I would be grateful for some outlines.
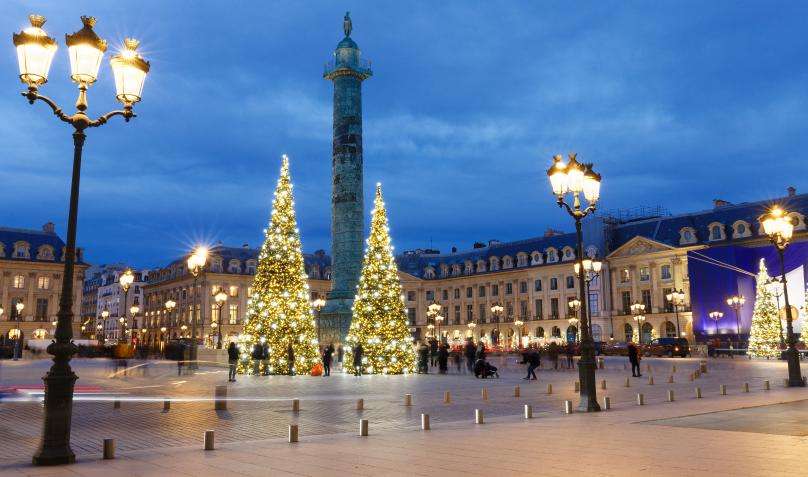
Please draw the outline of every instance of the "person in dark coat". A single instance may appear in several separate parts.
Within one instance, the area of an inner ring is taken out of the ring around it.
[[[362,376],[362,368],[363,348],[360,342],[353,350],[353,358],[354,376]]]
[[[556,370],[558,369],[559,347],[555,342],[551,342],[548,348],[548,358],[552,361],[554,369]]]
[[[574,361],[575,347],[574,343],[568,343],[565,347],[565,352],[567,361],[567,365],[569,369],[574,369]]]
[[[269,347],[268,342],[264,342],[262,352],[262,364],[263,368],[262,375],[267,376],[269,375]]]
[[[628,352],[628,357],[631,364],[633,377],[641,377],[640,366],[640,359],[638,350],[637,346],[633,343],[629,343],[627,348]]]
[[[458,347],[457,349],[452,349],[450,352],[450,356],[452,359],[455,365],[458,374],[462,373],[462,366],[461,351]]]
[[[527,364],[527,376],[522,379],[529,380],[538,380],[534,370],[540,366],[540,356],[538,352],[534,349],[527,349],[523,354],[523,360],[521,364]]]
[[[448,352],[446,344],[441,343],[438,350],[437,354],[437,358],[439,369],[440,374],[446,374],[448,369]]]
[[[262,343],[258,342],[254,344],[253,349],[251,353],[251,357],[253,361],[253,375],[260,375],[260,366],[263,359],[263,348]]]
[[[475,362],[476,349],[472,340],[473,339],[468,338],[465,347],[465,355],[467,362],[467,367],[469,372],[473,372],[474,360]]]
[[[228,382],[235,382],[236,370],[237,363],[239,358],[239,351],[235,342],[231,342],[227,349],[229,369],[229,373]]]
[[[485,361],[486,355],[485,346],[484,344],[481,340],[477,348],[475,358],[476,356],[476,360],[481,360]]]
[[[438,352],[438,343],[435,338],[431,338],[429,342],[430,350],[430,366],[434,367],[436,364]]]
[[[288,371],[288,375],[293,376],[295,375],[294,365],[295,359],[294,349],[291,343],[289,343],[287,349],[287,359]]]
[[[339,363],[341,367],[343,362],[344,351],[342,345],[338,345],[337,352],[338,363]]]
[[[333,347],[330,343],[325,349],[323,353],[323,357],[322,358],[324,371],[323,376],[330,376],[330,372],[332,357],[334,351]]]
[[[428,374],[429,352],[430,354],[429,347],[422,341],[417,350],[418,354],[418,372],[424,374]]]

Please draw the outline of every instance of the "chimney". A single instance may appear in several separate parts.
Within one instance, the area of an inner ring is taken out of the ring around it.
[[[794,197],[796,194],[796,188],[792,186],[787,187],[788,197]]]
[[[456,246],[452,246],[451,251],[452,254],[457,253],[457,248]]]
[[[485,248],[486,246],[484,243],[480,242],[475,242],[473,245],[473,249],[478,249]]]
[[[544,237],[550,237],[560,235],[564,234],[563,233],[563,232],[556,230],[552,228],[547,228],[544,234]]]
[[[44,233],[51,234],[55,234],[55,227],[54,223],[50,222],[48,222],[42,226],[42,230]]]
[[[242,247],[245,249],[249,249],[249,244],[247,243],[243,243]]]
[[[721,199],[713,199],[714,208],[719,208],[731,205],[731,202]]]

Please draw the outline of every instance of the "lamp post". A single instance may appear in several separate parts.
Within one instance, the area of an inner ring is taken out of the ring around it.
[[[630,307],[631,312],[637,322],[638,330],[638,341],[641,346],[642,343],[642,325],[641,320],[645,319],[644,313],[646,309],[645,303],[634,302]]]
[[[184,324],[180,326],[181,333],[181,337],[183,338],[186,337],[186,332],[188,328],[187,325]]]
[[[214,300],[216,304],[218,310],[218,314],[217,321],[219,322],[215,328],[218,328],[217,333],[218,334],[216,348],[218,349],[222,349],[222,313],[221,315],[222,309],[228,298],[227,293],[221,288],[214,296]],[[215,322],[210,325],[214,327]],[[318,328],[319,331],[319,325]]]
[[[599,199],[601,180],[601,176],[593,171],[593,164],[582,164],[578,162],[575,154],[570,154],[568,163],[564,164],[562,156],[556,155],[553,160],[553,164],[547,172],[558,206],[563,207],[575,221],[577,245],[576,258],[580,259],[584,258],[582,227],[581,220],[595,210]],[[578,276],[581,307],[582,337],[580,346],[581,356],[579,363],[580,391],[579,411],[592,412],[600,411],[595,382],[595,372],[596,368],[594,343],[588,327],[587,299],[584,295],[586,286],[583,267],[580,267]],[[571,194],[572,206],[564,201],[567,193]],[[581,194],[588,203],[587,207],[582,207]]]
[[[708,314],[709,318],[713,320],[715,324],[715,333],[717,336],[718,332],[718,321],[724,316],[723,312],[717,311],[713,311]]]
[[[580,321],[577,316],[581,308],[581,300],[576,298],[569,301],[568,306],[570,312],[572,316],[568,321],[569,324],[576,327],[576,340],[579,340],[579,335],[580,329],[579,325]]]
[[[121,324],[121,339],[123,339],[124,329],[124,324],[126,323],[127,315],[128,296],[128,292],[134,280],[134,274],[128,267],[119,277],[119,284],[124,293],[123,301],[119,306],[120,319],[119,320]]]
[[[675,315],[676,323],[677,335],[678,337],[682,336],[680,329],[680,324],[678,315],[678,311],[679,307],[684,303],[685,297],[685,293],[681,290],[675,290],[674,290],[667,294],[666,293],[666,298],[673,306]]]
[[[198,305],[198,295],[197,284],[198,278],[204,268],[207,261],[208,250],[204,247],[197,247],[187,260],[188,269],[194,278],[193,283],[194,293],[191,323],[192,345],[190,351],[190,369],[198,369],[197,358],[197,346],[196,339],[197,335],[196,330]]]
[[[470,323],[467,323],[467,327],[471,333],[471,337],[473,341],[474,338],[474,330],[476,326],[476,323],[472,322],[468,322]]]
[[[439,325],[436,321],[436,318],[439,314],[442,309],[442,306],[434,301],[427,306],[427,318],[428,324],[431,320],[432,325],[437,325],[438,340],[440,340],[439,329]]]
[[[441,334],[440,329],[442,322],[445,319],[443,315],[437,314],[434,318],[436,325],[436,330],[438,337],[438,341],[441,342],[446,342]]]
[[[435,326],[431,323],[430,322],[427,326],[428,331],[428,335],[434,337],[434,332]]]
[[[314,300],[313,300],[311,304],[316,313],[316,321],[318,340],[318,345],[321,341],[321,318],[320,313],[323,307],[325,306],[326,302],[324,299],[318,297]]]
[[[788,347],[785,353],[788,364],[788,386],[793,387],[806,386],[801,376],[799,354],[796,348],[796,338],[793,332],[793,318],[789,299],[784,259],[784,252],[790,241],[793,234],[794,225],[791,218],[781,207],[775,207],[761,218],[764,231],[777,250],[781,267],[781,281],[783,288],[784,301],[786,312],[786,342]]]
[[[778,278],[774,277],[770,277],[766,284],[769,288],[771,292],[775,297],[777,306],[780,344],[781,348],[786,344],[784,339],[782,321],[780,318],[780,298],[783,294],[784,287],[782,283]]]
[[[174,325],[172,313],[177,304],[174,300],[170,299],[163,304],[167,312],[167,320],[169,327],[169,329],[174,327]],[[164,332],[166,331],[162,330]]]
[[[134,305],[129,308],[130,313],[132,317],[132,328],[135,328],[137,323],[136,320],[137,312],[138,314],[140,310],[140,306]],[[134,344],[134,334],[133,336],[132,334],[131,339],[132,344]]]
[[[102,338],[102,345],[104,345],[106,340],[106,336],[107,318],[109,317],[109,313],[108,309],[105,308],[101,313],[103,331]]]
[[[160,329],[161,334],[160,338],[161,342],[161,352],[164,348],[165,344],[165,334],[167,330],[168,329],[164,326],[163,325]]]
[[[110,118],[120,115],[128,122],[134,116],[133,105],[141,99],[142,89],[150,65],[136,51],[139,42],[126,38],[124,51],[112,58],[110,62],[115,79],[116,97],[123,105],[123,109],[112,111],[94,120],[87,116],[87,89],[96,81],[101,61],[108,44],[93,31],[95,18],[82,16],[83,29],[65,37],[71,66],[71,78],[78,86],[79,92],[74,115],[65,114],[54,101],[38,92],[39,88],[47,82],[48,72],[57,47],[56,41],[42,29],[46,18],[32,14],[29,18],[31,25],[12,37],[16,47],[21,81],[27,85],[27,90],[21,94],[32,104],[39,99],[50,107],[57,118],[73,127],[74,149],[66,244],[64,255],[64,270],[60,297],[55,341],[48,347],[48,352],[54,356],[54,364],[44,378],[44,411],[42,441],[32,460],[34,465],[55,465],[75,462],[75,455],[70,447],[70,435],[73,393],[76,376],[68,364],[77,347],[72,342],[72,314],[76,236],[81,158],[86,129],[105,125]]]
[[[577,276],[580,272],[581,265],[583,265],[586,293],[586,298],[588,301],[590,294],[590,284],[599,276],[602,269],[603,262],[589,258],[586,258],[581,261],[576,261],[574,265],[574,271]],[[592,325],[591,306],[587,306],[587,318],[589,325],[589,333],[592,334]],[[613,318],[610,313],[610,338],[614,340]]]
[[[740,331],[740,316],[739,318],[740,311],[745,303],[745,297],[741,295],[735,295],[726,299],[727,305],[734,310],[736,319],[736,328],[738,343],[739,349],[741,344]]]
[[[497,345],[499,345],[501,341],[500,336],[499,324],[501,320],[501,316],[505,308],[498,303],[493,304],[490,309],[490,310],[495,319],[496,324],[497,338]]]
[[[524,330],[523,329],[524,325],[524,321],[520,319],[516,319],[514,322],[514,325],[517,331],[517,348],[521,348],[522,346],[522,338]]]
[[[21,301],[20,301],[15,304],[16,316],[14,334],[14,341],[13,360],[15,361],[19,359],[21,355],[21,333],[19,325],[19,322],[22,321],[22,312],[25,308],[25,304]]]

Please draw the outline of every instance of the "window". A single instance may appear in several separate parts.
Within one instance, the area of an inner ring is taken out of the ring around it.
[[[499,294],[499,287],[497,284],[493,284],[492,286],[491,284],[491,295],[494,296],[498,296]]]
[[[445,300],[443,301],[448,300],[448,291],[449,290],[446,289],[442,290],[442,299]]]
[[[665,334],[667,338],[676,338],[677,336],[676,329],[675,325],[671,322],[666,320],[665,325]]]
[[[232,297],[237,297],[238,295],[238,286],[230,286],[229,289],[229,295]]]
[[[512,294],[513,292],[513,290],[512,283],[506,283],[505,294],[508,295]]]
[[[710,236],[710,241],[716,241],[723,240],[723,226],[720,224],[712,224],[709,226]]]
[[[430,267],[425,268],[424,277],[426,279],[434,279],[435,277],[435,273],[434,268]]]
[[[411,307],[407,309],[407,317],[408,323],[411,327],[416,325],[416,309]]]
[[[569,289],[573,289],[575,286],[575,280],[574,276],[567,276],[566,279],[566,288]]]
[[[510,256],[506,256],[504,257],[503,258],[503,267],[504,269],[508,269],[513,267],[513,261],[511,257]]]
[[[531,264],[534,265],[541,264],[542,262],[542,258],[541,254],[537,251],[533,251],[531,255]]]
[[[627,323],[624,326],[624,330],[625,342],[629,342],[633,341],[633,329],[631,325]]]
[[[551,331],[552,337],[556,338],[560,338],[561,336],[561,331],[559,327],[555,326],[554,325]]]
[[[248,260],[246,266],[246,272],[249,274],[255,274],[256,270],[256,264],[255,260]],[[317,272],[316,274],[317,269],[316,267],[312,267],[315,272],[315,276],[317,276]]]
[[[48,299],[44,298],[37,298],[36,303],[35,320],[40,321],[46,321],[48,312]]]
[[[520,319],[524,320],[527,319],[528,311],[528,303],[526,300],[522,300],[521,302],[520,300],[520,314],[519,312]]]
[[[540,319],[539,320],[543,319],[543,313],[542,308],[543,306],[542,299],[537,299],[534,301],[535,315],[536,319]]]
[[[434,301],[434,292],[433,290],[429,290],[425,292],[425,297],[426,301],[430,301],[428,302]]]
[[[541,279],[536,279],[534,282],[534,290],[537,291],[542,291],[542,283]]]
[[[468,298],[472,298],[473,296],[473,288],[471,287],[467,287],[466,290],[466,297]]]
[[[457,288],[455,289],[454,290],[454,299],[459,299],[460,297],[460,290],[461,289]]]
[[[253,289],[251,286],[247,288],[247,297],[252,297],[253,293]]]
[[[624,268],[620,270],[620,282],[623,283],[627,283],[631,281],[631,273],[629,268]]]
[[[640,281],[649,281],[650,279],[650,274],[649,267],[645,266],[646,267],[640,267],[639,273],[639,277]]]
[[[469,322],[473,321],[473,305],[469,304],[466,308],[467,316],[467,322]]]
[[[660,278],[663,280],[669,280],[672,278],[671,271],[671,265],[662,265],[660,269]]]
[[[26,242],[18,242],[14,244],[13,256],[16,258],[22,258],[27,259],[30,257],[29,253],[29,249],[30,245]]]
[[[630,309],[631,303],[631,291],[623,291],[621,294],[621,301],[623,314],[627,315],[630,314],[631,308]]]
[[[522,252],[520,252],[517,256],[517,265],[518,267],[522,267],[527,265],[527,258],[528,258],[526,254]]]
[[[218,305],[212,303],[211,308],[211,322],[221,323],[220,322],[220,309]]]
[[[667,295],[671,293],[672,292],[672,288],[663,288],[662,293],[663,293],[664,307],[665,312],[669,313],[674,311],[673,303],[671,301],[667,300]]]
[[[486,262],[483,260],[478,260],[477,263],[476,268],[478,273],[485,272],[486,270]]]
[[[241,268],[240,263],[239,261],[234,259],[229,262],[228,268],[228,272],[231,273],[240,273]]]
[[[696,238],[695,231],[692,227],[685,227],[680,230],[680,245],[687,244],[692,244],[696,242]]]
[[[527,293],[527,283],[526,281],[522,281],[521,283],[520,281],[520,293]]]
[[[645,306],[645,312],[647,313],[651,313],[652,311],[651,295],[651,291],[646,289],[641,291],[641,298],[642,302]]]
[[[454,320],[456,323],[460,322],[461,316],[461,309],[460,305],[455,305],[454,310]]]
[[[558,261],[558,254],[557,250],[551,247],[552,248],[548,248],[546,252],[547,256],[547,262],[550,263],[554,263]]]
[[[551,310],[550,311],[551,319],[558,319],[560,315],[559,314],[559,307],[558,298],[551,298],[551,307],[550,305]]]
[[[573,259],[574,257],[573,249],[570,247],[565,247],[563,250],[563,258],[565,261]]]
[[[598,293],[594,292],[589,292],[589,311],[593,316],[599,314],[599,306]]]
[[[39,276],[38,279],[38,288],[41,289],[45,290],[50,288],[50,284],[49,277],[45,276]]]
[[[535,332],[535,336],[538,338],[543,338],[545,335],[545,331],[543,327],[537,327]]]
[[[239,305],[235,303],[233,303],[229,305],[229,324],[236,324],[238,323],[239,311]]]
[[[478,296],[481,297],[481,298],[486,296],[486,289],[484,285],[480,285],[478,288]]]
[[[415,301],[416,299],[416,292],[414,291],[408,291],[407,294],[407,301]]]
[[[550,290],[558,290],[558,281],[556,277],[554,277],[550,279]]]
[[[486,311],[487,305],[483,303],[480,303],[478,307],[479,321],[483,324],[486,320]]]
[[[24,275],[19,274],[21,275],[15,275],[13,279],[13,287],[16,288],[20,289],[25,287],[25,279]]]
[[[507,302],[506,305],[506,321],[513,321],[513,315],[514,311],[512,302]]]
[[[464,268],[465,274],[467,274],[468,275],[473,273],[473,264],[470,260],[465,262],[465,266]]]
[[[21,298],[12,298],[11,303],[11,307],[9,319],[11,321],[21,321],[23,315],[18,311],[16,307],[17,303],[23,303],[24,305],[24,300]]]

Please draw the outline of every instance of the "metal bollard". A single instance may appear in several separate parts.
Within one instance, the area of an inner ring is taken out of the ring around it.
[[[121,405],[120,400],[116,399],[113,402],[113,408],[116,409],[120,409],[121,407]]]
[[[552,384],[548,383],[547,388],[547,394],[549,395],[553,393],[553,389]]]
[[[626,377],[625,379],[625,383],[624,386],[626,387],[630,387],[630,378]]]
[[[421,429],[426,431],[431,429],[430,428],[430,419],[429,414],[423,414],[422,412],[421,417]]]
[[[763,385],[763,390],[767,391],[770,390],[770,384],[769,380],[764,380]]]
[[[516,385],[514,389],[514,396],[515,398],[519,398],[521,394],[520,386],[518,385]]]
[[[641,406],[644,405],[645,405],[645,401],[644,394],[642,393],[638,393],[637,396],[637,404]]]
[[[598,368],[601,369],[605,369],[605,363],[604,358],[600,357],[598,359]]]
[[[171,402],[170,400],[164,400],[163,407],[163,412],[170,412]]]
[[[444,404],[450,404],[451,402],[451,395],[449,391],[445,391],[443,400]]]
[[[360,411],[364,410],[364,400],[361,398],[356,401],[356,410]]]
[[[475,424],[483,424],[484,422],[484,417],[483,410],[479,409],[475,409]]]
[[[744,382],[742,387],[742,391],[745,393],[749,393],[749,384],[748,382]]]
[[[671,371],[672,373],[676,373],[677,370],[676,365],[672,365],[672,369]]]
[[[652,366],[649,364],[648,363],[646,368],[647,372],[651,373],[652,371]]]
[[[569,414],[573,413],[572,401],[568,400],[565,400],[564,403],[564,410],[565,414]]]
[[[227,410],[227,386],[223,385],[217,385],[215,388],[215,402],[214,409],[218,411],[221,410]]]
[[[783,378],[783,383],[784,387],[789,387],[789,380],[790,379],[786,378],[784,380]]]
[[[290,424],[288,427],[288,442],[290,443],[294,443],[298,442],[299,436],[299,429],[297,424]]]
[[[208,451],[210,450],[214,450],[214,431],[212,430],[206,430],[204,433],[204,450]]]
[[[108,460],[115,458],[115,439],[103,439],[103,459]]]
[[[667,398],[668,402],[674,402],[674,390],[670,389],[667,392]]]
[[[609,410],[611,407],[611,401],[609,396],[604,396],[603,399],[603,410]]]
[[[649,376],[648,383],[650,385],[654,385],[654,378],[653,376]]]
[[[706,373],[708,372],[707,367],[707,362],[702,360],[700,363],[699,369],[700,373]]]
[[[602,390],[606,390],[607,388],[606,380],[604,379],[605,380],[601,380],[601,388]]]
[[[487,388],[482,388],[481,394],[482,400],[487,401],[489,397]]]
[[[695,397],[698,399],[702,398],[702,392],[700,387],[696,387],[695,390]]]
[[[580,390],[580,381],[575,381],[574,384],[574,390],[575,392],[579,392]]]
[[[299,399],[292,399],[291,403],[292,407],[292,412],[299,412],[300,410],[300,406]]]
[[[524,404],[524,418],[527,419],[532,419],[533,417],[533,412],[532,405],[528,404]]]
[[[727,395],[726,386],[727,385],[721,384],[720,387],[720,394],[723,395]]]
[[[359,424],[359,436],[368,436],[369,434],[368,430],[369,430],[368,420],[366,419],[360,419]]]
[[[404,406],[412,406],[412,394],[405,394],[404,397]]]

